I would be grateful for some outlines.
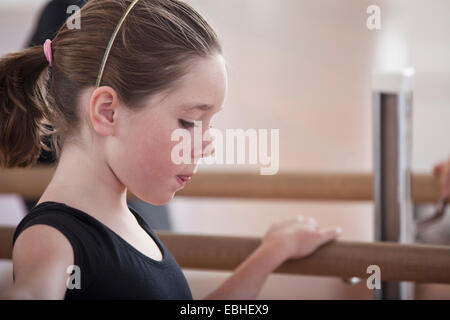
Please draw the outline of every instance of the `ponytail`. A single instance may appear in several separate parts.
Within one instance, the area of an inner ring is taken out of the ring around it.
[[[8,168],[15,167],[26,167],[36,162],[40,154],[41,147],[49,151],[49,149],[41,139],[42,135],[51,133],[48,129],[50,114],[45,98],[45,88],[42,81],[41,75],[48,65],[42,46],[35,46],[21,51],[8,54],[0,58],[0,166]]]

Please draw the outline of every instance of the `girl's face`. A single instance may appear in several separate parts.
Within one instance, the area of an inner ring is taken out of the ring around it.
[[[160,205],[169,202],[173,197],[175,192],[183,188],[178,179],[177,175],[193,175],[197,169],[197,164],[200,154],[194,154],[194,132],[193,121],[201,121],[202,131],[205,140],[210,137],[206,131],[210,128],[212,116],[220,111],[224,102],[227,88],[227,78],[225,62],[221,54],[208,58],[198,58],[191,65],[188,73],[169,91],[159,93],[149,98],[142,109],[130,113],[126,116],[124,121],[119,121],[113,139],[107,145],[107,160],[116,177],[134,194],[141,199],[152,204]],[[171,141],[172,132],[180,128],[188,130],[192,137],[190,155],[191,163],[176,164],[171,157],[173,148],[180,144],[180,140]],[[210,141],[202,141],[202,151],[199,147],[197,152],[203,152],[204,157],[211,155]]]

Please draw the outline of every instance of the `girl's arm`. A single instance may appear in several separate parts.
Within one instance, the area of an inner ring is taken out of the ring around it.
[[[238,299],[242,300],[247,299],[255,299],[269,275],[280,265],[284,262],[285,259],[282,252],[276,246],[268,244],[261,244],[235,271],[220,287],[206,297],[204,298],[217,300],[228,299]]]
[[[66,283],[68,276],[66,270],[69,265],[73,265],[74,262],[72,246],[65,236],[56,229],[50,226],[36,224],[23,231],[16,240],[13,250],[13,264],[15,280],[12,286],[5,291],[0,293],[0,300],[63,299],[67,288]]]
[[[301,258],[309,255],[314,252],[317,248],[335,238],[341,233],[340,228],[318,229],[315,219],[306,219],[301,217],[285,221],[272,225],[264,237],[262,242],[257,248],[234,272],[220,287],[203,299],[224,300],[246,300],[255,299],[259,293],[269,275],[284,262],[289,259]]]

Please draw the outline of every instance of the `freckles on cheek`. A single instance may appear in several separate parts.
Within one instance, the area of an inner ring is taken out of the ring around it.
[[[176,144],[170,140],[170,134],[159,134],[152,130],[154,132],[148,132],[141,136],[136,138],[136,141],[132,141],[129,143],[133,144],[134,155],[134,166],[137,171],[141,171],[142,176],[146,176],[148,178],[166,177],[176,171],[174,167],[177,166],[171,161],[172,144]]]

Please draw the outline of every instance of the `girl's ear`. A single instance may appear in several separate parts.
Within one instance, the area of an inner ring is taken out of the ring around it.
[[[101,135],[105,136],[109,136],[114,134],[114,130],[117,123],[117,112],[119,105],[119,101],[118,96],[114,89],[108,86],[102,86],[95,89],[91,96],[89,107],[89,119],[91,123],[94,130]]]

